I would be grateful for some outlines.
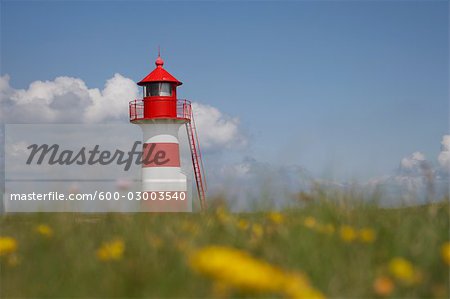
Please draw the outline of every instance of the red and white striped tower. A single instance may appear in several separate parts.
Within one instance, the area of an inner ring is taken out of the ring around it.
[[[179,138],[178,133],[181,126],[186,125],[201,209],[206,208],[205,193],[206,186],[201,157],[190,101],[177,99],[177,89],[182,83],[163,68],[164,62],[158,54],[155,69],[137,84],[143,87],[143,99],[131,101],[129,105],[130,122],[140,125],[143,133],[142,180],[142,210],[147,211],[164,211],[186,212],[193,211],[189,199],[193,197],[188,194],[187,178],[181,169],[180,161]]]

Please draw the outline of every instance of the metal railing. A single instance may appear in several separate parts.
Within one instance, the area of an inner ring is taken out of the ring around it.
[[[142,120],[152,118],[150,117],[144,117],[144,99],[138,99],[129,102],[129,117],[130,121]],[[192,110],[191,103],[189,100],[181,99],[176,99],[176,119],[182,119],[191,120]],[[153,100],[151,101],[164,102],[173,103],[173,100],[157,99],[159,100]]]

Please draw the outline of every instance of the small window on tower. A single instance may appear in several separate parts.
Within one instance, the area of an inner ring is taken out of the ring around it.
[[[171,96],[172,94],[172,87],[170,83],[164,83],[152,83],[147,85],[145,93],[146,93],[146,97],[151,96]]]

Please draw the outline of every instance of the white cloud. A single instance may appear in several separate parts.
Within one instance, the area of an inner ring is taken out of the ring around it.
[[[235,117],[234,118],[226,115],[213,106],[196,103],[192,103],[192,107],[199,136],[201,137],[202,147],[209,149],[230,148],[234,148],[246,145],[247,141],[245,137],[241,134],[239,124],[239,119]]]
[[[138,98],[139,93],[137,85],[130,79],[124,77],[119,74],[115,74],[113,78],[110,79],[106,82],[105,87],[101,92],[97,89],[91,89],[89,92],[94,102],[88,108],[85,115],[85,120],[88,122],[95,122],[107,119],[119,119],[124,117],[124,111],[128,111],[128,102],[137,98]]]
[[[71,77],[58,77],[52,81],[35,81],[31,83],[28,89],[13,89],[9,84],[9,76],[4,76],[0,77],[0,99],[3,109],[3,118],[6,123],[31,123],[35,122],[44,123],[51,123],[55,122],[66,123],[76,123],[99,122],[111,119],[125,119],[126,115],[128,100],[132,99],[138,95],[138,89],[133,81],[116,73],[114,77],[108,80],[103,90],[95,88],[89,89],[83,80]]]
[[[4,123],[100,123],[121,121],[128,122],[128,102],[139,97],[139,89],[134,81],[119,74],[115,75],[107,81],[103,89],[93,88],[88,88],[82,79],[63,76],[50,81],[33,81],[27,89],[15,89],[10,86],[8,75],[0,76],[0,102],[2,109],[0,116]],[[215,150],[223,148],[235,148],[246,144],[246,139],[241,133],[238,118],[225,115],[217,108],[207,105],[193,103],[193,109],[202,149],[209,150]]]
[[[441,151],[438,156],[438,161],[441,167],[448,171],[450,170],[450,135],[444,135],[441,142]]]
[[[450,166],[450,135],[443,135],[441,145],[441,151],[437,158],[439,164],[437,167],[427,160],[424,154],[420,152],[415,152],[401,160],[399,169],[397,173],[391,175],[387,175],[370,180],[366,185],[371,188],[378,187],[382,187],[391,203],[398,202],[399,199],[405,202],[423,202],[426,200],[434,199],[439,200],[448,194],[448,173]]]
[[[424,154],[420,152],[414,152],[414,153],[402,159],[400,164],[401,170],[411,171],[420,170],[423,164],[426,160]]]

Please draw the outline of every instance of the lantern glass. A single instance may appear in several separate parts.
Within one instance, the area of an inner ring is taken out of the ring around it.
[[[156,83],[151,83],[147,85],[146,86],[145,91],[145,95],[146,97],[153,96],[172,96],[172,87],[170,83],[164,82],[160,82]]]

